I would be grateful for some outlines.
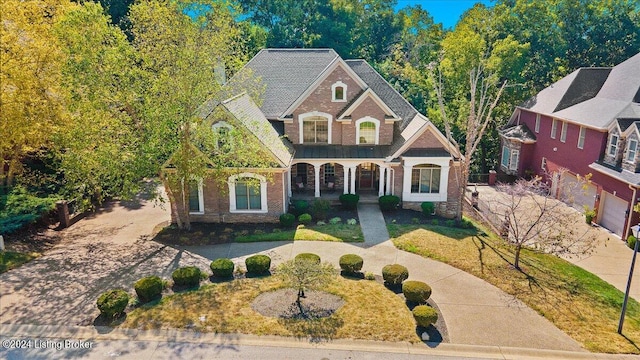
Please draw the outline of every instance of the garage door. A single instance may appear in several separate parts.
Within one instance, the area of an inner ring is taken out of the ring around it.
[[[561,199],[571,206],[582,212],[584,211],[584,207],[588,205],[589,209],[594,207],[597,190],[596,185],[584,183],[584,181],[580,182],[577,177],[569,173],[566,172],[562,174],[561,181]]]
[[[600,219],[600,225],[606,228],[619,236],[622,236],[625,220],[625,216],[628,206],[628,202],[603,190],[602,194],[601,207],[600,206],[601,211],[599,215]]]

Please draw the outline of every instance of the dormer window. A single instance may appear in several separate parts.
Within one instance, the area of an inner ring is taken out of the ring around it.
[[[340,80],[332,85],[332,101],[335,102],[346,102],[347,85],[343,83]]]
[[[607,154],[615,158],[617,156],[618,150],[618,146],[619,136],[615,134],[611,134],[608,147]]]
[[[629,163],[634,163],[635,161],[637,151],[638,141],[634,139],[630,139],[627,146],[626,158],[625,160]]]

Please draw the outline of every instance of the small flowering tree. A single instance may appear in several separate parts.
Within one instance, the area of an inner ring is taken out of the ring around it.
[[[502,232],[507,241],[514,249],[515,257],[513,266],[520,271],[520,257],[522,248],[533,248],[548,253],[559,255],[569,255],[588,254],[594,249],[598,233],[592,228],[575,224],[584,223],[583,216],[550,194],[548,185],[538,176],[530,180],[521,179],[512,184],[498,184],[498,195],[493,199],[487,201],[489,210],[504,220]],[[583,188],[584,178],[580,181],[569,184],[565,184],[565,188],[560,192],[561,196],[570,196]]]

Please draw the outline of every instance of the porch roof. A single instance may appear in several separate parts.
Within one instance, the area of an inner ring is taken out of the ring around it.
[[[598,162],[595,162],[591,164],[590,163],[589,167],[601,173],[623,182],[629,184],[633,186],[640,186],[640,173],[634,173],[623,169],[612,167],[606,164]]]
[[[326,159],[330,158],[341,159],[356,158],[379,159],[384,159],[389,152],[390,146],[388,145],[367,146],[357,145],[294,145],[295,152],[294,159]]]

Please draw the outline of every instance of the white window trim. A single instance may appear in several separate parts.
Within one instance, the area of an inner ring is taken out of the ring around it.
[[[332,144],[332,125],[333,119],[332,115],[327,113],[317,111],[314,111],[298,115],[299,123],[299,144],[304,144],[303,125],[305,119],[311,117],[319,116],[327,118],[328,124],[328,131],[327,144]]]
[[[620,140],[620,139],[619,135],[615,134],[611,134],[609,138],[609,142],[607,148],[607,155],[610,156],[617,157],[618,153],[618,148]],[[616,144],[614,146],[612,141],[615,136],[616,140]],[[615,150],[612,156],[611,152],[612,148],[612,147],[615,147]]]
[[[438,202],[447,201],[448,177],[450,166],[449,167],[450,157],[442,157],[430,158],[426,157],[424,158],[405,158],[403,168],[403,188],[402,197],[403,201],[410,201],[423,202],[427,201],[434,202]],[[413,166],[422,165],[424,164],[430,164],[440,166],[440,192],[427,194],[423,193],[411,193],[411,181]]]
[[[360,145],[360,124],[364,122],[370,122],[374,123],[375,127],[375,136],[374,145],[379,145],[379,141],[380,121],[372,117],[368,116],[367,116],[360,119],[355,122],[356,128],[356,144]]]
[[[212,130],[217,131],[217,129],[221,128],[222,127],[229,128],[227,129],[232,130],[233,128],[230,124],[224,121],[220,121],[215,123],[212,125]]]
[[[627,144],[626,154],[625,158],[625,162],[633,164],[634,162],[635,164],[635,158],[637,157],[638,147],[638,141],[635,139],[629,139],[628,143]],[[631,146],[630,147],[632,141],[633,142],[636,144],[634,152],[633,151],[634,155],[632,159],[629,159],[629,157]]]
[[[566,142],[567,134],[567,129],[568,127],[567,122],[563,121],[562,124],[561,130],[560,141],[564,143]]]
[[[535,127],[535,133],[539,133],[540,129],[541,114],[536,114]]]
[[[243,173],[235,175],[228,177],[229,193],[230,213],[268,213],[267,198],[267,182],[265,177],[257,174],[249,173]],[[254,178],[260,180],[261,209],[257,210],[253,210],[237,209],[235,194],[235,185],[236,181],[240,178],[245,178],[247,177]]]
[[[510,149],[509,166],[509,170],[517,171],[518,170],[519,158],[519,150],[515,149]],[[514,158],[515,156],[515,160],[514,162]]]
[[[203,185],[203,181],[200,177],[200,179],[197,179],[198,185],[198,199],[199,205],[198,203],[199,210],[197,211],[193,211],[189,210],[189,214],[201,215],[204,214],[204,202]],[[187,203],[187,207],[189,206]]]
[[[557,124],[558,120],[557,119],[553,119],[552,121],[551,136],[552,139],[556,139],[557,131]]]
[[[547,168],[547,161],[546,157],[542,157],[541,164],[541,168],[542,170],[546,170]]]
[[[586,128],[582,126],[581,125],[579,134],[577,147],[580,149],[584,149],[584,145],[586,138]]]
[[[346,102],[347,100],[347,85],[340,81],[335,82],[337,83],[332,84],[331,89],[332,102]],[[343,99],[336,99],[335,94],[335,89],[340,86],[343,90]]]

